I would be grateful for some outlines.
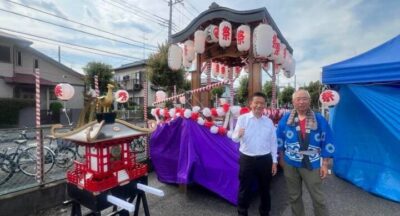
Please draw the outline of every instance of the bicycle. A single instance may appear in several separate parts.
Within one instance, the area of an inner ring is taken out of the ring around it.
[[[21,149],[21,146],[26,146],[29,139],[26,134],[26,130],[21,130],[20,134],[19,139],[13,141],[18,145],[14,152],[7,155],[11,161],[12,161],[17,165],[12,168],[14,168],[13,172],[17,172],[21,171],[25,174],[29,176],[36,176],[37,156],[37,147],[36,143],[30,145],[26,149]],[[43,149],[44,173],[49,172],[53,167],[55,163],[55,155],[53,151],[44,145]],[[4,154],[7,154],[7,149]]]
[[[76,159],[77,152],[71,148],[70,148],[73,144],[72,145],[71,141],[67,141],[60,139],[56,138],[50,135],[46,137],[50,139],[49,146],[53,153],[55,158],[55,165],[58,167],[63,168],[67,168],[71,167]],[[53,143],[56,143],[55,148],[53,144]]]
[[[8,156],[5,154],[0,153],[0,185],[4,184],[6,182],[13,176],[16,164],[15,166],[15,163],[11,160],[10,160]]]

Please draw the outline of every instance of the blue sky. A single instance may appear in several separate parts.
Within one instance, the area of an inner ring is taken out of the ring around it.
[[[74,50],[61,44],[61,61],[67,66],[81,72],[84,65],[90,61],[100,61],[110,64],[114,67],[147,57],[159,43],[163,43],[167,38],[167,28],[161,22],[169,17],[169,10],[166,0],[37,0],[2,0],[0,4],[0,9],[11,11],[104,36],[127,42],[138,46],[129,45],[92,36],[25,18],[2,11],[0,11],[0,28],[6,28],[103,50],[122,54],[130,58],[112,56],[104,54],[100,55]],[[215,2],[222,6],[238,10],[249,10],[265,6],[283,34],[294,49],[294,56],[297,62],[296,73],[298,86],[320,79],[321,67],[362,53],[394,37],[400,33],[400,1],[392,0],[319,0],[250,0],[224,0]],[[175,4],[173,10],[174,33],[179,31],[186,27],[194,17],[208,8],[212,1],[183,0],[183,4]],[[137,43],[62,20],[18,5],[12,2],[20,3],[67,19],[77,21],[142,43]],[[35,43],[33,47],[52,57],[57,59],[58,45],[41,39],[28,38]],[[289,79],[280,76],[281,86],[293,82],[293,78]]]

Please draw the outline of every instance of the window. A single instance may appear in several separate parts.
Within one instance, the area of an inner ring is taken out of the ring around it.
[[[7,63],[11,63],[11,54],[10,56],[11,51],[10,47],[6,46],[0,45],[0,62]]]
[[[33,87],[26,87],[16,86],[14,89],[14,96],[15,98],[26,99],[34,99],[35,97],[35,88]]]
[[[17,64],[18,66],[22,66],[22,54],[19,50],[17,53]]]
[[[39,63],[38,59],[35,59],[34,62],[34,66],[35,70],[37,68],[39,68]]]

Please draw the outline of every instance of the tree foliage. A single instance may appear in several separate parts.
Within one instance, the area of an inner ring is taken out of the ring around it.
[[[91,86],[92,90],[93,89],[95,88],[94,81],[94,75],[97,75],[98,77],[99,86],[100,94],[101,95],[105,94],[107,91],[107,84],[112,83],[113,83],[112,77],[113,78],[112,70],[112,66],[104,63],[98,62],[89,62],[83,69],[85,73],[85,82],[87,86]]]
[[[211,94],[215,97],[217,95],[219,99],[221,97],[224,92],[224,87],[217,87],[219,88],[215,88],[211,90]]]
[[[169,45],[163,44],[158,46],[158,52],[151,55],[148,60],[147,65],[147,69],[149,76],[149,80],[156,86],[163,87],[170,95],[173,91],[175,84],[178,91],[183,90],[189,86],[185,82],[184,75],[185,71],[181,69],[177,71],[172,71],[168,66],[168,51]]]
[[[239,104],[243,106],[246,106],[248,101],[248,86],[249,80],[247,76],[246,77],[242,77],[239,82],[239,88],[237,94],[237,99]]]
[[[319,108],[319,96],[321,92],[323,85],[318,81],[314,81],[316,82],[310,82],[308,86],[304,87],[304,89],[308,91],[310,93],[311,99],[311,103],[310,107],[315,110],[318,110]]]
[[[279,101],[280,107],[290,108],[292,103],[292,96],[295,90],[293,87],[289,86],[287,87],[285,87],[279,95]]]

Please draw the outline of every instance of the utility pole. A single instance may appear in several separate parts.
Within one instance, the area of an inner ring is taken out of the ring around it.
[[[168,27],[168,40],[169,44],[171,42],[172,26],[172,6],[175,4],[183,2],[183,0],[174,0],[174,3],[173,0],[169,0],[168,5],[170,8],[169,18]]]
[[[61,49],[59,45],[58,48],[58,62],[61,63]]]
[[[296,92],[296,73],[294,76],[294,88]]]

